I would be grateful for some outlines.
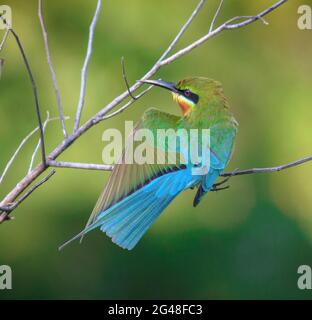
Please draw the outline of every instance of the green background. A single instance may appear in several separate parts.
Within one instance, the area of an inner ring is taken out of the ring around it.
[[[186,192],[173,203],[157,221],[136,248],[130,252],[120,249],[98,230],[90,234],[80,246],[77,242],[60,253],[57,247],[83,227],[110,173],[103,172],[60,169],[53,178],[36,192],[13,213],[16,220],[0,225],[0,264],[11,265],[13,272],[13,291],[0,291],[0,298],[38,299],[92,299],[181,298],[215,299],[312,298],[312,291],[300,291],[297,287],[297,270],[300,264],[312,265],[312,164],[305,165],[278,173],[253,175],[232,178],[230,190],[209,194],[195,210],[192,206],[193,191]],[[234,156],[228,169],[272,166],[288,162],[311,154],[312,81],[312,30],[301,31],[297,28],[298,6],[311,0],[289,2],[268,16],[269,27],[257,22],[243,29],[225,32],[163,69],[155,76],[174,81],[193,75],[209,76],[222,82],[236,118],[240,124]],[[100,19],[96,29],[93,53],[88,75],[86,103],[83,115],[84,122],[124,90],[120,62],[121,55],[125,57],[129,81],[133,82],[149,69],[171,41],[196,5],[198,1],[164,0],[153,1],[135,0],[104,0]],[[80,73],[86,49],[89,25],[97,1],[55,1],[42,1],[52,56],[65,113],[72,118],[66,124],[72,130],[74,116],[79,97]],[[19,143],[36,125],[31,87],[15,41],[10,37],[0,55],[5,61],[0,87],[0,165],[1,171]],[[13,11],[13,26],[19,35],[27,53],[38,87],[42,112],[50,111],[51,116],[57,116],[56,101],[46,60],[37,13],[37,1],[8,1]],[[170,112],[179,114],[179,110],[167,92],[155,89],[121,115],[101,123],[86,134],[58,159],[66,161],[91,162],[100,163],[104,144],[100,139],[105,128],[123,128],[125,120],[137,120],[147,107],[158,107]],[[30,157],[39,137],[33,137],[26,145],[0,188],[1,198],[27,173]],[[207,32],[218,1],[208,1],[179,44],[180,49]],[[275,2],[235,0],[226,2],[218,23],[234,16],[255,14]],[[59,122],[51,122],[47,129],[47,149],[52,150],[62,138]]]

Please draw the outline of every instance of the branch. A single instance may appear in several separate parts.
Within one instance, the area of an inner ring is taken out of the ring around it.
[[[0,205],[0,211],[4,212],[0,215],[0,224],[5,221],[10,219],[8,216],[12,210],[13,211],[15,209],[24,201],[39,187],[46,182],[54,175],[56,171],[54,170],[52,170],[48,175],[29,189],[19,200],[12,204],[8,206],[5,206],[1,207]]]
[[[28,172],[29,174],[32,170],[34,161],[40,146],[41,140],[40,142],[40,138],[36,146],[31,159]],[[50,115],[48,111],[47,110],[47,114],[45,122],[43,124],[43,132],[45,132],[46,127],[48,123],[50,120]]]
[[[173,49],[187,29],[190,25],[192,21],[193,21],[204,4],[206,0],[201,0],[189,18],[180,30],[176,37],[174,39],[156,63],[157,64],[161,63],[165,58]]]
[[[21,142],[8,162],[1,176],[0,177],[0,184],[2,183],[4,179],[10,168],[14,162],[17,156],[21,150],[22,148],[26,143],[39,129],[39,127],[37,127],[29,133]],[[35,156],[38,150],[40,143],[40,138],[39,141],[34,153],[32,157],[31,164],[35,160],[33,159]],[[52,121],[59,120],[58,116],[57,118],[53,118],[47,119],[43,125],[43,127],[45,127],[45,123],[48,123]],[[69,117],[65,117],[65,120],[69,119]],[[28,174],[32,171],[30,170],[29,169]],[[32,168],[32,164],[31,165]]]
[[[225,30],[230,29],[237,29],[248,25],[262,18],[288,1],[289,0],[280,0],[269,8],[254,16],[250,16],[248,19],[240,23],[234,24],[228,24],[234,19],[231,19],[220,26],[214,30],[213,30],[190,45],[179,51],[170,57],[161,62],[161,66],[166,65],[174,61],[204,43],[209,39],[215,36]],[[240,17],[233,18],[236,20],[244,17],[242,16]]]
[[[132,100],[128,101],[126,104],[115,111],[105,116],[101,117],[100,121],[106,120],[115,116],[121,113],[125,110],[131,105],[132,105],[134,101],[139,99],[154,87],[155,86],[151,85],[144,90],[140,93],[132,98]]]
[[[43,36],[44,41],[44,45],[47,59],[47,63],[48,63],[52,79],[54,89],[57,101],[59,112],[59,119],[60,119],[63,132],[65,138],[68,136],[66,128],[64,114],[58,87],[57,84],[55,72],[53,66],[49,47],[48,40],[48,35],[45,26],[42,13],[42,2],[43,1],[39,0],[38,5],[38,14]]]
[[[91,23],[89,30],[89,36],[88,43],[87,52],[84,64],[82,69],[81,76],[81,85],[79,102],[78,103],[76,117],[74,125],[74,132],[77,131],[79,126],[80,122],[81,115],[84,104],[85,96],[86,84],[86,80],[88,68],[89,61],[91,57],[92,53],[92,47],[94,35],[94,30],[100,13],[101,7],[101,0],[98,0],[96,10]]]
[[[209,32],[210,34],[213,31],[214,25],[219,14],[220,13],[223,6],[224,0],[221,0],[216,12],[214,16],[210,27]]]
[[[125,67],[124,57],[122,57],[121,60],[122,69],[122,73],[125,84],[128,91],[129,96],[134,100],[136,100],[139,98],[135,96],[134,96],[130,90],[130,87],[127,79]]]
[[[36,155],[37,155],[40,145],[40,138],[38,142],[38,143],[32,155],[28,171],[28,174],[32,171]],[[43,131],[45,132],[46,127],[48,123],[56,120],[60,120],[60,118],[59,117],[49,118],[49,112],[47,112],[47,117],[44,123],[43,124]],[[65,116],[64,119],[64,121],[68,120],[71,118],[67,116]]]
[[[6,175],[14,161],[22,148],[25,144],[31,137],[31,136],[37,132],[39,128],[37,127],[26,136],[21,142],[11,158],[10,159],[5,168],[0,178],[0,184],[1,184]]]
[[[78,169],[91,170],[110,171],[113,169],[113,166],[109,165],[94,164],[84,163],[68,162],[64,162],[52,160],[50,160],[49,162],[48,160],[48,165],[52,167],[61,168],[67,168]]]
[[[251,174],[258,173],[263,173],[276,172],[291,168],[305,163],[308,162],[312,161],[312,156],[309,157],[303,158],[302,158],[290,163],[274,167],[262,168],[255,168],[238,171],[238,170],[231,172],[222,174],[221,176],[226,177],[230,177],[234,176]]]
[[[9,34],[10,30],[7,28],[5,32],[4,36],[0,44],[0,50],[1,52],[6,41]]]
[[[234,170],[233,172],[229,172],[221,174],[220,176],[225,177],[232,177],[242,175],[252,174],[259,173],[265,173],[276,172],[291,168],[297,166],[304,164],[304,163],[312,161],[312,156],[310,157],[302,158],[287,164],[282,165],[274,167],[260,168],[256,168],[241,170]],[[60,162],[57,161],[49,161],[48,163],[51,167],[66,168],[80,169],[91,170],[106,171],[112,171],[114,166],[110,165],[93,164],[85,163]]]
[[[11,33],[15,39],[19,48],[25,65],[31,82],[35,101],[35,109],[39,125],[39,129],[41,142],[41,146],[42,160],[43,166],[46,166],[45,146],[44,139],[44,135],[43,128],[40,111],[39,102],[36,84],[33,75],[27,58],[23,47],[20,41],[18,36],[13,29],[8,27],[8,29]],[[0,18],[4,21],[2,17]]]

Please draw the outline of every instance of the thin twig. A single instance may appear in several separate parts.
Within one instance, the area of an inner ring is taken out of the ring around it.
[[[39,127],[37,127],[26,136],[21,142],[18,147],[15,151],[14,153],[7,164],[0,178],[0,184],[2,183],[7,173],[17,156],[20,151],[25,144],[31,137],[34,134],[38,131]]]
[[[270,13],[288,1],[289,0],[281,0],[276,3],[267,9],[256,15],[242,22],[235,24],[229,25],[229,21],[233,19],[231,19],[227,21],[211,32],[202,37],[188,46],[180,50],[171,56],[161,62],[161,66],[167,65],[171,63],[192,50],[206,42],[209,39],[217,35],[223,31],[223,30],[232,29],[237,29],[248,25],[261,18],[262,18]],[[235,17],[236,20],[240,17]]]
[[[197,15],[200,10],[204,4],[206,0],[201,0],[194,10],[189,18],[180,30],[178,34],[177,35],[164,52],[156,63],[157,64],[158,64],[164,60],[167,55],[171,52],[179,40],[185,32],[191,23]]]
[[[42,13],[42,2],[43,1],[39,0],[38,5],[38,14],[43,36],[44,44],[47,60],[49,67],[53,84],[54,89],[59,111],[59,118],[61,123],[63,134],[65,138],[68,136],[66,128],[64,114],[58,87],[57,85],[56,76],[53,66],[48,41],[48,35],[46,30]]]
[[[113,169],[113,166],[109,165],[95,164],[87,163],[67,162],[51,160],[48,161],[49,166],[59,168],[67,168],[78,169],[91,170],[110,171]]]
[[[129,96],[134,100],[137,100],[138,98],[132,94],[127,78],[125,68],[124,56],[123,58],[122,56],[121,61],[122,69],[122,73],[125,84],[128,91]]]
[[[23,139],[17,148],[7,164],[1,176],[0,177],[0,185],[3,181],[3,180],[8,172],[8,171],[12,165],[22,148],[26,143],[39,129],[39,127],[37,127],[33,130],[24,138]],[[54,121],[60,119],[57,117],[53,118],[48,119],[48,122]],[[36,148],[38,152],[38,146],[40,143],[40,139]],[[65,117],[65,120],[68,120],[69,118],[70,117]],[[28,175],[30,172],[31,171],[28,171]]]
[[[32,170],[34,161],[38,151],[40,147],[40,142],[41,144],[40,138],[39,140],[32,155],[28,171],[29,174]],[[48,123],[50,120],[50,116],[48,111],[47,110],[47,114],[45,122],[43,124],[43,132],[45,132],[46,127]]]
[[[312,161],[312,156],[304,158],[302,158],[290,163],[274,167],[262,168],[255,168],[243,170],[238,171],[238,170],[231,172],[222,174],[223,177],[228,177],[242,175],[258,173],[263,173],[276,172],[291,168],[305,163],[308,162]]]
[[[101,120],[106,120],[115,116],[118,114],[122,113],[124,111],[134,102],[133,97],[132,100],[129,101],[123,106],[111,113],[107,115],[102,117]],[[142,92],[135,96],[136,99],[134,100],[137,100],[147,93],[149,91],[155,86],[151,85],[144,90]]]
[[[254,21],[259,20],[265,25],[269,25],[269,24],[262,16],[259,15],[255,16],[240,16],[234,17],[225,22],[224,25],[225,25],[227,29],[236,29],[238,24],[231,24],[236,21],[245,20],[245,21],[240,22],[243,23],[245,25],[246,22],[249,22],[250,23]]]
[[[251,174],[260,173],[264,173],[277,172],[307,163],[312,161],[312,156],[310,157],[302,158],[287,164],[282,165],[274,167],[259,168],[255,168],[242,170],[234,170],[234,171],[221,174],[222,177],[228,177],[223,181],[215,184],[216,187],[227,182],[230,178],[235,176]],[[108,171],[112,170],[114,166],[110,165],[93,164],[85,163],[62,162],[54,161],[49,160],[48,164],[52,167],[73,168],[78,169],[95,170],[104,171]]]
[[[4,36],[0,44],[0,52],[1,52],[6,41],[8,37],[10,30],[7,28],[5,32]]]
[[[8,220],[8,217],[9,213],[15,209],[24,201],[39,187],[46,182],[55,174],[56,170],[54,169],[44,178],[34,185],[19,199],[14,203],[10,205],[6,206],[1,206],[0,209],[3,213],[0,216],[0,225],[3,221]]]
[[[224,0],[221,0],[216,12],[214,16],[210,26],[209,33],[211,33],[213,31],[214,25],[219,14],[220,13],[223,6]]]
[[[32,171],[34,163],[35,158],[38,152],[40,145],[40,138],[38,142],[38,143],[32,155],[30,165],[29,164],[28,174]],[[44,123],[43,124],[43,128],[44,132],[45,132],[46,127],[48,123],[53,121],[60,120],[60,118],[58,117],[49,118],[49,112],[47,112],[47,117]],[[64,119],[64,121],[71,119],[69,118],[71,117],[65,116]]]
[[[40,137],[41,143],[41,148],[42,160],[43,166],[47,166],[46,165],[45,146],[44,139],[43,127],[41,118],[37,88],[31,69],[29,63],[22,45],[20,41],[18,36],[12,28],[8,30],[10,30],[16,41],[22,55],[24,63],[26,67],[32,86],[35,102],[35,109],[39,126]]]
[[[82,70],[81,75],[81,85],[79,102],[78,103],[76,116],[74,126],[74,132],[78,130],[80,122],[81,115],[84,104],[86,87],[86,80],[89,62],[90,59],[92,54],[92,47],[94,35],[94,30],[100,13],[101,7],[101,0],[98,0],[96,10],[91,23],[89,30],[89,36],[88,43],[87,52]]]

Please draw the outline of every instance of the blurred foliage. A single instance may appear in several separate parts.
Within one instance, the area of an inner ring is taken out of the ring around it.
[[[310,294],[297,289],[297,267],[302,264],[312,265],[312,165],[307,164],[284,172],[231,178],[231,190],[208,195],[196,210],[191,206],[194,193],[190,191],[175,201],[158,220],[135,249],[131,252],[123,251],[97,230],[87,237],[82,245],[75,244],[59,254],[57,247],[83,227],[109,173],[60,169],[54,177],[14,212],[15,221],[1,225],[0,238],[0,264],[9,264],[13,270],[13,290],[0,293],[0,298],[104,298],[193,298],[210,299],[309,298]],[[229,169],[278,165],[311,154],[312,81],[312,31],[299,31],[297,27],[297,7],[303,1],[289,1],[286,5],[268,16],[269,27],[257,22],[243,29],[225,32],[176,62],[161,70],[158,76],[173,81],[192,75],[206,76],[221,80],[240,126],[235,152]],[[93,53],[88,76],[86,104],[83,115],[85,121],[125,88],[121,74],[120,57],[125,56],[129,81],[135,81],[155,62],[197,4],[196,0],[147,1],[141,0],[104,0],[100,20],[96,29]],[[55,1],[42,1],[54,65],[66,114],[72,117],[66,124],[71,131],[80,88],[80,72],[86,49],[89,24],[97,1]],[[3,168],[23,137],[36,126],[31,88],[16,44],[11,37],[0,55],[5,61],[0,87],[0,146],[0,168]],[[49,110],[52,116],[57,116],[56,102],[46,60],[37,14],[37,1],[6,0],[13,10],[13,25],[20,37],[29,58],[37,82],[43,112]],[[95,127],[72,146],[59,160],[100,162],[103,145],[101,136],[104,129],[110,127],[122,128],[125,120],[137,120],[147,107],[158,107],[174,113],[179,113],[170,96],[160,90],[153,90],[124,113]],[[34,137],[24,149],[1,187],[0,196],[5,195],[26,172],[30,158],[38,137]],[[208,1],[205,7],[179,43],[179,49],[206,32],[219,1]],[[258,12],[275,1],[252,1],[236,0],[226,2],[219,21],[238,15],[249,15]],[[52,122],[47,127],[47,147],[50,151],[59,143],[61,136],[60,123]]]

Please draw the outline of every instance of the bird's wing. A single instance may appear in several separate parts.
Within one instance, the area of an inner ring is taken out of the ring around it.
[[[128,153],[133,151],[127,145],[123,152],[122,157],[118,164],[115,165],[107,184],[98,201],[91,215],[87,225],[88,226],[94,222],[100,213],[106,210],[122,200],[131,194],[147,185],[156,178],[168,173],[179,170],[186,167],[183,165],[178,163],[174,164],[155,164],[156,160],[153,164],[136,164],[138,163],[129,164],[125,163]],[[162,112],[156,109],[150,109],[145,112],[142,118],[135,128],[129,139],[132,141],[135,134],[139,129],[148,129],[152,131],[154,136],[157,129],[176,129],[181,118],[177,116]],[[169,152],[166,150],[160,150],[155,146],[153,141],[146,141],[145,146],[149,149],[147,152],[151,151],[154,155],[156,157],[157,152],[162,153],[170,159],[174,156],[178,161],[180,158],[180,154],[173,152]],[[143,142],[133,142],[133,150],[135,150],[136,146]]]
[[[202,182],[198,186],[198,190],[195,196],[193,204],[194,207],[198,205],[203,195],[211,189],[216,180],[223,171],[227,165],[230,160],[231,156],[233,152],[234,141],[237,131],[237,125],[236,121],[229,121],[225,122],[220,122],[215,124],[210,127],[210,169],[208,174],[204,176]]]
[[[210,138],[211,160],[211,168],[223,170],[227,165],[230,160],[231,156],[233,152],[234,142],[237,131],[237,123],[230,121],[225,122],[221,122],[213,125],[210,129]]]

